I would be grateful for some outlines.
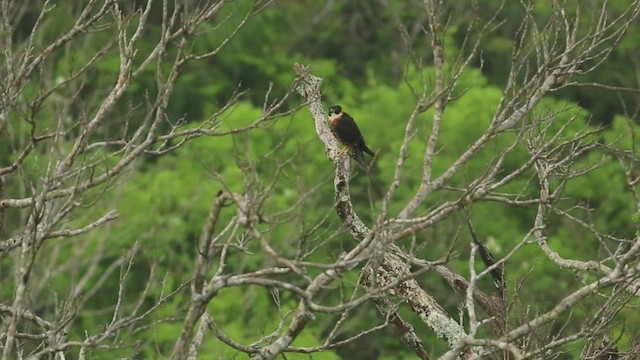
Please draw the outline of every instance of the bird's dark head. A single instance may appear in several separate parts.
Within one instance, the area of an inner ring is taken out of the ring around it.
[[[329,108],[329,114],[330,116],[335,115],[341,114],[342,110],[341,106],[337,105],[334,105]]]

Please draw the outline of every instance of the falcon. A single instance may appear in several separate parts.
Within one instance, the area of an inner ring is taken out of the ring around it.
[[[372,150],[368,148],[358,127],[353,118],[342,110],[342,107],[338,105],[330,106],[329,113],[329,118],[328,123],[334,135],[344,146],[339,153],[340,156],[349,153],[351,156],[357,163],[366,168],[363,152],[371,156],[375,156]]]

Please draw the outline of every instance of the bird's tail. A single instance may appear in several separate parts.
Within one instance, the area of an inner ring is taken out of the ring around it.
[[[363,151],[356,149],[356,150],[351,152],[351,156],[356,162],[359,166],[366,170],[368,166],[365,160]]]
[[[365,145],[364,145],[362,149],[362,151],[363,151],[369,155],[373,157],[375,156],[374,152]]]

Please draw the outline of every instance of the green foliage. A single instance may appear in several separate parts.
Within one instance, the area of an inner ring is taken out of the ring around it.
[[[267,213],[292,206],[322,178],[328,182],[307,196],[302,205],[304,210],[283,223],[273,227],[267,236],[283,255],[294,256],[296,249],[289,247],[298,241],[289,235],[331,213],[331,169],[315,136],[311,120],[304,110],[267,127],[232,137],[199,138],[169,156],[149,160],[143,164],[142,171],[124,185],[118,197],[118,209],[123,219],[111,229],[111,252],[118,253],[136,241],[143,243],[145,258],[173,271],[188,271],[195,251],[194,247],[216,192],[225,187],[240,194],[255,186],[265,188],[277,178],[273,192],[262,208]],[[371,147],[380,153],[374,182],[380,184],[382,192],[392,179],[397,152],[404,136],[405,119],[409,116],[415,100],[408,85],[402,84],[396,87],[381,85],[365,89],[340,102],[354,116]],[[476,71],[468,71],[460,81],[459,90],[465,95],[447,107],[442,123],[441,138],[434,164],[434,176],[438,176],[474,142],[490,123],[501,95],[500,90],[490,84]],[[281,292],[281,309],[275,313],[271,295],[260,289],[231,288],[220,292],[211,303],[209,312],[225,332],[239,341],[248,341],[271,331],[279,316],[298,305],[295,296]],[[508,279],[525,279],[526,287],[518,289],[521,298],[536,299],[538,311],[543,311],[571,291],[576,279],[571,276],[559,276],[556,265],[541,254],[537,246],[529,245],[518,252],[506,267],[510,293],[518,284]],[[516,210],[499,203],[483,202],[472,207],[472,221],[482,239],[489,239],[489,245],[497,256],[503,255],[521,239],[532,224],[535,207]],[[570,181],[566,191],[573,198],[583,198],[596,208],[604,210],[601,231],[613,232],[632,227],[631,216],[614,218],[626,202],[623,188],[617,193],[599,194],[591,184],[619,175],[618,164],[611,163]],[[418,116],[415,138],[422,140],[412,142],[402,187],[397,192],[391,211],[397,211],[412,196],[420,181],[421,172],[411,169],[420,169],[426,140],[430,133],[433,113],[429,111]],[[549,245],[562,256],[587,259],[592,257],[596,240],[583,234],[578,228],[559,223],[549,229]],[[545,99],[531,116],[536,117],[554,117],[559,124],[573,121],[566,133],[567,138],[587,128],[585,112],[576,106]],[[453,183],[462,186],[481,173],[496,154],[517,139],[515,134],[506,134],[497,139],[465,166]],[[242,101],[220,119],[221,130],[246,126],[260,117],[260,109]],[[434,227],[427,237],[428,251],[424,257],[436,257],[446,252],[451,243],[438,240],[450,238],[459,218],[453,218]],[[152,339],[156,349],[144,350],[147,355],[168,351],[180,328],[178,323],[164,323],[140,337]],[[352,247],[340,235],[308,259],[321,262],[339,255],[339,249]],[[296,346],[317,345],[332,320],[320,321],[295,341]],[[246,271],[260,268],[262,260],[255,256],[237,263],[238,255],[230,254],[231,271]],[[527,155],[525,145],[520,143],[503,165],[507,172],[522,164]],[[506,185],[505,191],[537,192],[528,174]],[[466,273],[468,236],[464,232],[456,249],[462,254],[453,265]],[[235,352],[211,339],[202,346],[223,358],[235,356]],[[601,135],[605,139],[617,139],[624,146],[624,125],[613,127]],[[430,205],[455,197],[455,193],[442,191],[429,200]],[[158,314],[158,318],[173,311],[181,301],[179,296]],[[261,177],[248,177],[239,167],[254,165]],[[598,160],[595,154],[580,160],[576,167],[589,166]],[[330,227],[319,233],[309,234],[310,238],[321,239],[332,233]],[[355,195],[367,186],[356,177],[353,190]],[[422,75],[414,74],[413,83],[430,76],[430,69],[424,69]],[[378,315],[374,311],[363,314],[369,323],[375,322]],[[293,159],[278,175],[275,170],[285,159]],[[131,278],[134,283],[142,287],[144,274]],[[362,215],[368,213],[365,203],[355,203]],[[248,248],[259,253],[259,246],[253,242]],[[440,347],[440,342],[434,338],[426,342]],[[321,355],[337,359],[331,351]],[[340,223],[330,214],[332,226]],[[189,274],[183,274],[178,282],[188,279]],[[234,213],[226,211],[222,216],[227,218]],[[199,126],[196,121],[186,126]],[[358,281],[355,272],[351,281]],[[445,286],[440,291],[451,291]],[[455,312],[455,301],[450,311]]]
[[[266,91],[273,82],[273,95],[285,93],[293,81],[293,62],[310,64],[314,73],[324,79],[324,105],[339,104],[355,118],[368,144],[379,155],[370,175],[356,174],[351,185],[357,213],[370,225],[375,219],[381,198],[391,183],[408,119],[417,101],[415,93],[434,82],[434,68],[406,65],[406,50],[400,49],[393,22],[395,16],[404,21],[416,20],[417,15],[403,2],[392,2],[388,12],[360,11],[380,6],[351,1],[339,3],[326,15],[317,1],[284,1],[256,15],[234,35],[235,29],[252,9],[250,1],[238,0],[205,29],[188,50],[197,55],[216,49],[228,35],[234,37],[211,60],[188,63],[173,93],[166,118],[187,120],[182,129],[196,128],[222,107],[236,89],[251,89],[247,96],[217,119],[218,132],[249,126],[259,119]],[[287,117],[263,122],[257,129],[236,135],[198,138],[166,156],[147,155],[121,183],[109,185],[116,190],[97,189],[89,194],[106,201],[77,215],[71,225],[80,227],[115,207],[120,220],[83,238],[85,267],[92,254],[105,249],[107,256],[92,279],[95,283],[117,257],[138,244],[140,253],[126,283],[130,300],[149,283],[149,270],[155,265],[166,276],[164,284],[152,284],[145,305],[191,279],[198,240],[217,192],[223,188],[238,193],[270,189],[270,196],[258,207],[261,214],[278,214],[266,238],[280,253],[291,257],[319,245],[307,261],[326,262],[354,245],[333,210],[333,168],[317,138],[306,108]],[[438,177],[488,129],[504,91],[497,85],[505,81],[517,23],[507,21],[504,33],[491,34],[483,44],[483,67],[467,69],[459,80],[443,117],[432,177]],[[596,168],[568,181],[558,206],[579,218],[590,218],[599,232],[629,238],[638,233],[640,215],[634,209],[621,165],[600,151],[590,151],[575,161],[570,170]],[[527,310],[543,312],[574,289],[577,282],[589,280],[588,274],[566,274],[547,258],[535,244],[525,245],[505,266],[509,294],[527,300],[513,305],[513,323]],[[274,305],[274,295],[263,288],[226,288],[215,296],[207,310],[225,333],[239,342],[249,342],[274,330],[280,316],[296,308],[298,297],[280,290],[280,309]],[[486,201],[471,206],[471,220],[479,236],[499,258],[524,238],[532,225],[537,205],[517,207]],[[619,110],[612,100],[589,101],[587,110],[578,105],[603,95],[584,90],[560,94],[579,103],[546,97],[530,115],[532,119],[553,119],[549,132],[570,123],[559,142],[595,127],[589,120],[594,111]],[[463,274],[467,273],[470,238],[462,214],[457,214],[418,234],[414,251],[428,259],[440,258],[452,247],[455,256],[449,263]],[[167,355],[181,330],[184,307],[190,294],[187,286],[146,320],[149,324],[175,315],[175,320],[161,323],[132,335],[141,344],[139,350],[122,349],[123,358],[139,351],[143,359]],[[504,159],[499,177],[517,169],[529,157],[524,138],[541,135],[543,129],[530,129],[522,139],[516,132],[501,135],[467,163],[448,185],[461,188],[482,173],[502,150],[516,142],[515,150]],[[390,206],[391,215],[397,214],[420,186],[425,145],[432,131],[433,109],[418,115],[399,187]],[[610,238],[602,241],[567,219],[551,222],[545,230],[549,246],[561,256],[587,260],[607,251]],[[74,73],[110,39],[98,30],[83,35],[86,43],[72,45],[59,55],[49,77],[42,75],[41,86],[29,85],[23,93],[22,107],[52,85],[52,80]],[[90,94],[74,111],[94,113],[118,75],[120,57],[110,54],[99,59],[95,68],[73,86],[81,95]],[[110,321],[119,278],[116,270],[78,316],[82,321],[68,333],[71,338],[82,340],[87,332],[100,330]],[[126,95],[106,133],[121,131],[124,122],[141,123],[146,113],[131,108],[139,105],[147,92],[157,92],[155,77],[165,69],[145,72]],[[638,125],[617,114],[604,132],[587,137],[629,152],[637,145]],[[230,251],[227,273],[258,270],[266,261],[255,238],[246,245],[250,256]],[[293,346],[318,346],[337,318],[323,315],[296,339]],[[370,335],[383,359],[409,356],[408,350],[388,331]],[[50,278],[49,295],[66,294],[81,275],[78,269],[63,269]],[[630,321],[615,324],[614,331],[630,330],[621,339],[621,347],[628,346],[640,331],[637,313],[631,307],[620,310],[620,318]],[[459,48],[469,18],[462,17],[450,27],[445,40],[447,54],[452,57],[465,55]],[[353,335],[380,321],[381,316],[374,308],[363,308],[340,335]],[[37,179],[51,169],[44,149],[36,148],[25,164],[25,177]],[[531,170],[498,190],[532,197],[539,189]],[[429,279],[429,288],[453,315],[458,304],[449,287],[436,277]],[[233,358],[237,353],[209,335],[201,350],[213,358]],[[637,32],[624,39],[607,67],[620,68],[624,56],[635,49]],[[460,193],[446,188],[429,197],[421,210],[458,197]],[[426,343],[439,354],[445,347],[427,327],[417,325]],[[39,111],[38,127],[46,129],[55,124],[55,106]],[[64,22],[55,22],[37,43],[42,47],[67,27]],[[55,246],[61,257],[79,256],[76,244],[64,243]],[[0,143],[0,160],[14,162],[14,144]],[[483,20],[491,16],[497,3],[482,0],[477,10]],[[546,1],[537,1],[534,16],[543,21],[552,9]],[[64,17],[76,11],[71,2],[54,6],[55,16]],[[11,118],[11,130],[24,137],[30,132],[24,123]],[[350,358],[354,355],[328,351],[312,356],[316,359]],[[515,16],[523,11],[521,4],[508,2],[504,13]],[[576,328],[588,314],[576,308],[570,327]],[[90,354],[96,358],[113,357],[115,353],[97,349]],[[68,88],[49,95],[63,99],[75,95]],[[345,275],[345,284],[357,284],[357,271]],[[71,148],[72,133],[60,143],[61,151]],[[235,210],[223,209],[221,224],[235,215]],[[419,46],[414,55],[428,59],[430,52]],[[9,183],[14,194],[30,184]],[[20,224],[19,215],[7,214],[8,223]],[[338,289],[321,301],[336,303]],[[0,270],[12,267],[14,259],[2,260]],[[443,76],[448,80],[454,70],[446,63]],[[141,53],[152,51],[149,44],[141,44]],[[300,21],[318,15],[321,21]],[[410,249],[413,245],[402,240],[399,245]],[[294,95],[287,107],[300,102]],[[56,313],[55,305],[48,305],[47,312]],[[614,75],[595,73],[605,80]],[[159,35],[158,26],[147,30]],[[322,271],[312,268],[309,277]]]

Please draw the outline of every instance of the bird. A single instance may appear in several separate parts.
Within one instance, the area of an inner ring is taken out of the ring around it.
[[[339,151],[339,156],[349,153],[354,160],[360,165],[366,168],[366,165],[363,154],[365,153],[373,157],[374,153],[365,143],[365,141],[357,125],[354,120],[350,115],[343,111],[341,105],[332,105],[329,110],[329,116],[328,123],[332,132],[338,141],[344,145],[344,148]]]

